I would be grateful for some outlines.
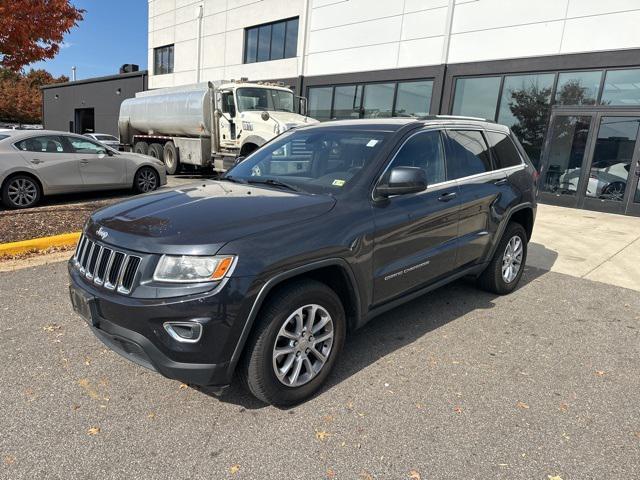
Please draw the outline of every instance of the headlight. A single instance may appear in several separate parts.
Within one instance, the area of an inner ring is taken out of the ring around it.
[[[162,282],[170,282],[189,283],[215,281],[219,281],[230,273],[235,261],[235,256],[176,256],[164,255],[160,260],[156,268],[154,275],[154,280]]]

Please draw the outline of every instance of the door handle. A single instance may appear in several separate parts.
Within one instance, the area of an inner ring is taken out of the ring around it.
[[[43,163],[43,161],[39,159],[33,159],[32,158],[31,163],[36,165],[42,163]]]
[[[507,185],[507,180],[506,178],[502,178],[502,179],[497,180],[493,183],[497,186]]]
[[[81,159],[80,162],[81,165],[85,165],[89,163],[89,160],[87,159]]]
[[[458,193],[452,192],[447,192],[438,197],[438,201],[445,202],[447,202],[456,198],[457,194]]]

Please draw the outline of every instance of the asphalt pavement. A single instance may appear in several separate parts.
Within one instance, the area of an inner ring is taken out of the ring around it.
[[[477,290],[469,283],[457,282],[383,315],[349,338],[328,386],[310,401],[288,410],[264,406],[236,386],[220,399],[136,366],[104,348],[71,309],[68,299],[65,262],[0,273],[0,479],[90,478],[272,479],[626,479],[640,478],[640,296],[638,292],[558,273],[528,267],[521,288],[510,296],[498,297]]]

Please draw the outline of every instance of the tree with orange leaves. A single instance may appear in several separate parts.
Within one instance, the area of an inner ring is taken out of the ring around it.
[[[24,66],[41,60],[53,58],[58,52],[64,36],[74,26],[83,19],[84,10],[75,8],[68,0],[0,0],[0,67],[19,72]]]

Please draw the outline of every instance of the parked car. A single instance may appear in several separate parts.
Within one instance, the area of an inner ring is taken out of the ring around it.
[[[630,168],[630,161],[612,163],[609,161],[604,161],[599,163],[595,163],[591,166],[586,191],[586,196],[602,199],[619,201],[623,200]],[[569,171],[559,177],[559,188],[562,192],[573,193],[577,191],[582,169],[576,168]]]
[[[102,144],[112,148],[116,150],[119,150],[121,144],[118,138],[112,135],[99,133],[86,133],[85,136],[97,141]]]
[[[509,128],[477,119],[432,116],[425,120],[391,119],[328,122],[286,132],[236,165],[221,180],[204,180],[191,186],[133,199],[99,210],[90,217],[69,266],[71,300],[75,310],[86,319],[96,336],[120,355],[171,378],[208,387],[219,394],[231,382],[236,369],[250,392],[263,401],[282,406],[298,403],[316,392],[330,373],[347,336],[375,316],[463,276],[475,276],[482,288],[501,295],[514,291],[522,276],[536,211],[536,171]]]
[[[0,132],[0,189],[3,203],[7,208],[18,209],[31,207],[38,204],[43,196],[64,193],[112,189],[133,188],[136,192],[143,193],[155,190],[166,183],[166,175],[163,163],[153,158],[139,154],[119,152],[86,137],[78,135],[53,131],[32,131],[17,130]]]

